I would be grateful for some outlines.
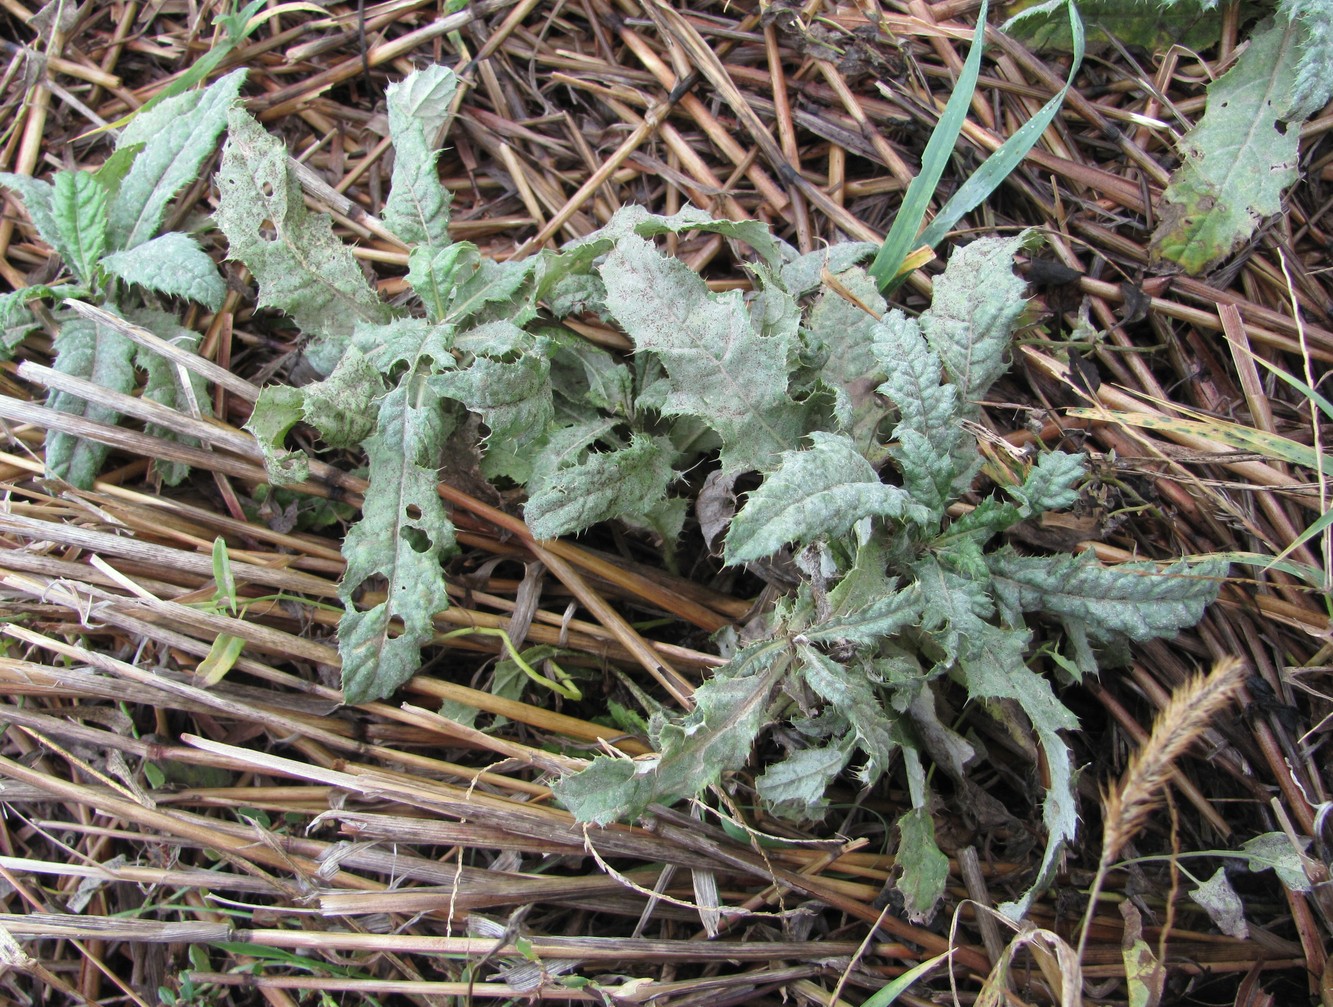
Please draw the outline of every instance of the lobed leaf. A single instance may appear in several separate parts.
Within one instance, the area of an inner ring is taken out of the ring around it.
[[[888,768],[893,755],[899,746],[891,724],[884,714],[882,705],[871,684],[864,666],[849,667],[838,662],[807,644],[797,645],[798,665],[803,680],[818,696],[833,707],[851,726],[856,743],[868,757],[867,765],[859,774],[866,785],[875,782]]]
[[[462,401],[469,409],[480,414],[490,429],[488,441],[510,453],[521,454],[527,446],[535,443],[544,435],[554,416],[551,385],[549,380],[550,364],[544,346],[507,321],[500,321],[471,332],[468,337],[474,345],[492,347],[476,357],[468,368],[445,371],[429,379],[436,394]]]
[[[221,197],[215,217],[231,245],[231,255],[245,264],[259,283],[258,305],[275,307],[290,315],[303,332],[327,344],[327,352],[311,358],[327,372],[331,370],[357,323],[386,323],[393,315],[366,279],[350,250],[335,237],[328,216],[308,214],[300,188],[288,168],[286,147],[243,110],[233,107],[228,114],[229,134],[218,175]]]
[[[1079,499],[1078,485],[1086,474],[1085,456],[1080,453],[1068,453],[1060,451],[1047,451],[1039,455],[1035,464],[1030,467],[1021,486],[1008,488],[1010,495],[1021,502],[1027,516],[1072,507]]]
[[[436,165],[438,153],[434,143],[450,113],[450,105],[457,87],[457,77],[450,68],[434,65],[412,73],[402,81],[390,85],[386,95],[390,134],[395,149],[390,196],[385,204],[382,218],[388,229],[408,245],[442,248],[450,244],[448,229],[451,195],[439,181]]]
[[[604,227],[568,244],[560,254],[570,256],[578,261],[590,262],[627,237],[634,236],[645,238],[692,232],[714,233],[746,243],[771,267],[779,267],[783,260],[782,251],[767,225],[758,220],[738,221],[715,218],[702,209],[687,206],[673,215],[654,214],[640,205],[628,204],[616,211]],[[557,270],[552,276],[563,274],[564,270]]]
[[[728,474],[768,467],[805,432],[803,409],[787,395],[788,340],[755,333],[739,292],[716,295],[683,262],[660,255],[646,240],[632,236],[620,240],[599,269],[607,290],[607,307],[641,351],[650,351],[663,362],[671,385],[661,410],[667,415],[694,415],[704,420],[722,437],[722,470]]]
[[[1049,884],[1057,868],[1063,846],[1075,835],[1078,821],[1072,753],[1059,732],[1078,728],[1077,719],[1056,697],[1047,679],[1026,665],[1025,656],[1030,638],[1028,632],[978,623],[968,639],[966,649],[958,663],[957,672],[972,698],[1012,700],[1023,710],[1044,753],[1050,780],[1043,801],[1043,819],[1048,834],[1043,857],[1032,886],[1018,899],[999,908],[1014,920],[1024,917],[1037,895]]]
[[[886,377],[877,390],[898,408],[898,429],[914,430],[938,444],[942,453],[952,453],[960,437],[959,428],[960,407],[957,387],[942,382],[943,366],[938,355],[930,350],[917,322],[894,308],[875,326],[872,335],[872,351]]]
[[[1295,76],[1289,97],[1291,107],[1289,115],[1292,122],[1299,122],[1322,109],[1333,94],[1333,77],[1327,70],[1333,63],[1333,11],[1328,0],[1282,0],[1278,12],[1279,19],[1285,18],[1299,25],[1303,32],[1297,52]]]
[[[147,377],[142,397],[189,415],[212,417],[212,405],[205,379],[191,371],[187,372],[149,347],[137,346],[135,357],[136,365],[145,371]],[[181,349],[195,352],[201,340],[199,335],[181,324],[175,316],[153,308],[141,308],[127,313],[128,319]],[[189,473],[189,466],[184,463],[158,458],[153,460],[153,469],[165,484],[171,486],[179,485]],[[148,435],[193,446],[199,444],[195,438],[181,435],[172,427],[147,424],[144,430]],[[184,379],[190,382],[188,393],[183,384]]]
[[[1025,283],[1013,271],[1012,257],[1031,240],[1025,232],[1012,238],[981,238],[954,252],[944,273],[936,280],[931,307],[920,317],[919,325],[931,350],[937,354],[964,403],[977,403],[1007,368],[1006,356],[1015,327],[1026,308]]]
[[[552,787],[559,801],[581,821],[602,825],[639,816],[653,803],[668,803],[694,794],[718,780],[724,772],[740,768],[747,761],[756,735],[765,726],[771,695],[787,668],[784,644],[769,641],[744,649],[695,692],[696,708],[677,724],[657,724],[658,756],[633,759],[599,756],[585,770],[562,779]]]
[[[668,486],[675,476],[671,463],[670,445],[663,439],[635,433],[628,446],[611,452],[588,454],[582,463],[560,469],[530,484],[529,497],[524,509],[525,521],[538,539],[553,539],[562,535],[582,531],[602,521],[619,519],[649,523],[665,497]]]
[[[848,761],[848,753],[843,745],[831,744],[824,746],[796,750],[781,760],[770,764],[755,780],[757,795],[771,814],[792,821],[817,821],[823,818],[829,804],[826,792]]]
[[[370,483],[360,521],[348,531],[342,548],[347,567],[338,591],[346,607],[338,629],[344,701],[351,704],[387,697],[420,668],[420,649],[434,636],[433,617],[449,605],[441,562],[455,547],[453,526],[436,491],[437,465],[450,429],[439,397],[419,375],[411,374],[380,400],[375,434],[366,440]],[[385,581],[386,597],[363,612],[356,608],[355,597],[373,578]]]
[[[51,183],[30,176],[0,171],[0,186],[19,194],[28,215],[42,240],[64,258],[62,235],[52,211],[54,188]]]
[[[451,351],[456,333],[452,325],[433,324],[423,319],[409,317],[378,324],[360,322],[354,327],[352,343],[381,374],[395,377],[401,372],[433,373],[454,366],[455,361]]]
[[[374,433],[377,409],[374,400],[384,393],[384,384],[379,372],[364,354],[353,344],[348,347],[332,373],[323,380],[302,387],[302,418],[317,429],[325,442],[333,448],[354,448]]]
[[[262,388],[244,428],[254,435],[263,456],[266,475],[273,486],[286,486],[305,481],[309,476],[309,460],[303,451],[290,451],[284,446],[287,435],[303,417],[304,396],[301,389],[282,385],[270,385]]]
[[[1012,619],[1019,612],[1046,612],[1077,626],[1095,642],[1114,642],[1121,639],[1139,642],[1173,635],[1180,630],[1197,624],[1206,606],[1214,599],[1228,567],[1224,561],[1178,562],[1162,570],[1154,563],[1136,562],[1110,567],[1101,565],[1091,552],[1072,555],[1030,557],[1020,555],[1010,546],[987,555],[996,597]]]
[[[848,532],[855,523],[870,515],[902,519],[914,510],[913,503],[902,489],[883,484],[875,471],[845,435],[816,432],[811,434],[812,446],[807,450],[784,452],[779,465],[749,497],[726,535],[725,555],[728,565],[739,565],[772,555],[790,541],[804,545],[821,538],[835,538]]]
[[[949,859],[939,850],[935,837],[934,822],[925,808],[913,808],[898,818],[899,843],[896,854],[896,861],[901,873],[894,886],[903,895],[903,910],[911,922],[920,924],[929,919],[943,894],[949,873]]]

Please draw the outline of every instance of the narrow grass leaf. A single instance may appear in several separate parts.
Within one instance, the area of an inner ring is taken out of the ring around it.
[[[974,209],[990,196],[1028,154],[1057,115],[1071,86],[1081,67],[1085,45],[1084,27],[1075,3],[1067,4],[1073,52],[1073,57],[1066,84],[1029,120],[1012,133],[956,191],[923,232],[917,243],[932,248],[939,244],[964,215]]]
[[[928,142],[922,158],[922,169],[910,184],[889,233],[868,270],[883,291],[893,285],[908,254],[922,243],[917,237],[928,206],[951,156],[969,109],[979,75],[988,13],[988,0],[983,0],[968,55],[944,110]]]

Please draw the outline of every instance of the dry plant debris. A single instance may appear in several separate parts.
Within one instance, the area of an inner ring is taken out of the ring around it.
[[[999,462],[1036,443],[1089,452],[1094,472],[1076,512],[1012,532],[1030,550],[1093,549],[1102,560],[1215,556],[1234,564],[1220,600],[1193,632],[1136,648],[1128,668],[1062,691],[1082,723],[1069,737],[1082,772],[1082,831],[1056,883],[1029,913],[1035,930],[1008,948],[988,909],[1025,888],[1043,848],[1035,807],[1048,769],[1034,744],[942,689],[941,715],[988,756],[969,786],[945,791],[931,817],[950,859],[945,909],[921,925],[895,911],[893,822],[909,803],[894,775],[864,794],[848,780],[821,826],[798,830],[753,814],[751,785],[765,753],[710,805],[658,809],[637,824],[585,830],[551,803],[550,781],[610,745],[631,757],[648,753],[629,713],[644,703],[677,707],[720,661],[710,634],[745,621],[773,588],[720,565],[691,530],[671,571],[654,540],[608,528],[576,541],[539,542],[466,457],[447,460],[439,489],[463,545],[424,665],[393,699],[344,708],[337,690],[340,541],[366,490],[356,453],[324,452],[297,494],[266,493],[262,452],[242,427],[263,383],[290,379],[301,352],[282,316],[255,309],[250,278],[233,262],[217,310],[186,309],[199,351],[174,357],[204,378],[211,418],[69,382],[51,370],[51,328],[29,335],[0,373],[3,656],[0,986],[13,1002],[416,1002],[543,999],[665,1004],[861,1003],[918,964],[948,952],[958,997],[1023,1002],[1299,1002],[1332,992],[1328,738],[1333,639],[1329,534],[1303,535],[1327,511],[1327,414],[1288,377],[1316,391],[1333,358],[1328,269],[1332,110],[1317,111],[1300,126],[1299,180],[1243,248],[1197,278],[1162,264],[1151,244],[1181,136],[1203,116],[1206,88],[1242,55],[1254,23],[1231,3],[1193,49],[1097,44],[1056,122],[996,195],[958,227],[957,241],[1039,227],[1047,249],[1022,264],[1034,300],[1012,372],[991,390],[981,428]],[[629,203],[672,214],[688,203],[730,220],[760,219],[799,250],[884,237],[964,58],[978,3],[740,4],[425,2],[266,5],[245,39],[223,46],[226,3],[3,4],[4,72],[0,170],[42,178],[107,161],[112,125],[200,66],[212,81],[245,66],[244,104],[302,163],[306,206],[327,214],[386,299],[406,291],[407,254],[381,224],[390,174],[385,88],[423,65],[451,64],[465,81],[440,166],[453,200],[451,233],[499,261],[587,235]],[[1234,657],[1247,669],[1240,697],[1152,774],[1169,810],[1116,833],[1117,861],[1091,911],[1085,902],[1102,850],[1097,785],[1140,768],[1155,717],[1202,667]],[[992,48],[939,200],[1064,84],[1065,61],[988,31]],[[0,223],[0,277],[14,290],[54,281],[60,265],[12,198]],[[111,460],[88,491],[44,478],[43,447],[53,431],[101,438]],[[1219,933],[1217,912],[1187,898],[1188,878],[1234,863],[1288,871],[1232,871],[1249,938]],[[163,230],[202,234],[217,262],[227,247],[203,220],[217,205],[214,156],[175,204]],[[500,629],[521,649],[543,648],[583,683],[583,700],[563,698],[504,666]],[[665,243],[718,290],[749,282],[720,235],[692,234]],[[44,407],[47,391],[65,391],[133,419],[117,427]],[[230,672],[213,684],[206,663],[220,638],[244,641]],[[591,343],[622,352],[626,337],[589,315],[576,325]],[[898,996],[907,1004],[950,993],[943,966]],[[908,310],[926,307],[932,266],[894,296]],[[217,538],[224,539],[237,605],[220,603]],[[195,471],[176,488],[161,485],[171,462]],[[1087,911],[1083,961],[1068,966]]]

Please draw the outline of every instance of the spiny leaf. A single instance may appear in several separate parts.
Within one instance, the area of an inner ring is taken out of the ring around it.
[[[377,409],[374,400],[383,393],[384,385],[379,372],[355,344],[348,346],[334,371],[324,380],[302,387],[302,413],[304,420],[314,426],[328,445],[337,448],[351,448],[357,446],[374,432]]]
[[[1177,44],[1197,51],[1215,45],[1221,35],[1221,15],[1215,0],[1175,0],[1169,4],[1134,2],[1130,0],[1078,0],[1079,13],[1086,23],[1089,41],[1105,43],[1112,38],[1120,44],[1155,51]],[[1072,43],[1070,25],[1062,4],[1042,4],[1033,9],[1025,2],[1007,7],[1010,18],[1003,25],[1003,32],[1039,51],[1070,52]]]
[[[966,434],[960,435],[954,451],[945,454],[932,438],[913,429],[895,430],[897,443],[892,445],[889,452],[902,472],[904,488],[914,506],[908,516],[924,527],[936,524],[942,519],[950,503],[966,490],[979,464],[975,451],[968,458]]]
[[[981,238],[954,252],[943,275],[936,280],[932,304],[918,322],[931,350],[937,353],[963,401],[972,405],[982,398],[993,382],[1007,370],[1006,356],[1015,326],[1025,309],[1024,282],[1014,274],[1012,259],[1019,249],[1030,243],[1026,233],[1011,238]]]
[[[628,368],[609,353],[583,339],[548,335],[553,345],[551,356],[552,380],[556,394],[575,398],[579,403],[612,415],[627,418],[633,411],[633,378]]]
[[[1050,779],[1043,802],[1043,820],[1047,830],[1047,844],[1033,884],[1018,900],[1001,906],[1001,911],[1014,919],[1023,918],[1036,896],[1048,885],[1055,872],[1062,847],[1076,834],[1077,825],[1072,754],[1059,731],[1077,729],[1077,718],[1059,702],[1046,679],[1026,665],[1024,658],[1030,636],[1026,632],[980,623],[973,628],[966,651],[956,668],[970,695],[976,699],[1006,699],[1015,701],[1029,720],[1043,750]]]
[[[588,454],[580,464],[558,470],[531,485],[529,498],[524,510],[525,520],[536,538],[549,539],[584,530],[602,521],[618,518],[646,522],[665,497],[667,488],[675,474],[671,466],[671,451],[664,439],[635,434],[627,447],[609,452]]]
[[[607,289],[607,306],[642,351],[651,351],[663,361],[671,383],[662,410],[668,415],[693,415],[704,419],[722,437],[722,470],[732,473],[770,466],[805,430],[802,409],[787,394],[787,342],[780,338],[766,338],[754,332],[739,292],[711,294],[702,280],[680,261],[660,255],[646,240],[632,236],[620,240],[599,270]]]
[[[102,267],[122,279],[162,294],[193,299],[214,311],[220,307],[226,292],[225,284],[214,262],[192,237],[178,232],[169,232],[125,250],[107,256],[101,260]]]
[[[25,175],[0,171],[0,186],[16,192],[21,197],[24,208],[42,240],[63,257],[61,231],[52,212],[54,190],[51,183]]]
[[[1282,193],[1296,180],[1299,130],[1294,128],[1291,89],[1304,28],[1297,22],[1282,19],[1253,33],[1249,45],[1231,69],[1209,87],[1206,113],[1179,143],[1183,161],[1172,176],[1158,213],[1160,222],[1151,242],[1157,251],[1192,274],[1201,273],[1249,238],[1262,219],[1282,210]]]
[[[869,242],[842,242],[798,256],[794,249],[790,249],[791,258],[782,265],[781,274],[782,283],[793,296],[800,297],[813,291],[819,287],[826,272],[836,276],[873,256],[879,248],[877,244]]]
[[[922,614],[921,629],[930,634],[930,641],[942,651],[943,660],[946,665],[966,656],[979,653],[989,635],[986,620],[994,614],[994,606],[986,581],[964,576],[948,568],[936,556],[926,555],[911,567],[915,579],[911,589],[920,596],[919,609]]]
[[[550,365],[542,341],[536,341],[506,320],[465,334],[471,345],[494,347],[478,357],[467,368],[442,372],[430,379],[435,393],[462,401],[469,409],[480,414],[490,429],[489,441],[511,453],[519,453],[544,435],[554,416],[549,375]],[[517,349],[517,359],[508,359],[516,355],[509,347]]]
[[[391,192],[383,213],[384,224],[406,244],[442,248],[450,243],[447,229],[451,196],[439,181],[436,166],[438,152],[434,146],[438,133],[449,115],[450,104],[457,86],[457,77],[448,67],[434,65],[410,74],[405,80],[390,85],[386,94],[390,132],[394,147],[394,160]]]
[[[580,257],[594,257],[604,253],[624,238],[634,235],[644,238],[697,231],[717,234],[746,243],[770,266],[777,267],[784,261],[781,250],[768,227],[759,220],[737,221],[714,218],[705,211],[695,207],[687,207],[671,215],[654,214],[642,206],[631,204],[621,207],[604,227],[567,245],[561,254],[575,253]]]
[[[431,373],[453,367],[455,362],[451,350],[456,334],[452,325],[432,324],[420,318],[399,318],[383,324],[357,323],[353,333],[353,344],[382,375],[396,377],[403,370],[421,373]]]
[[[1226,867],[1219,867],[1212,876],[1187,893],[1191,899],[1206,911],[1213,923],[1225,934],[1239,940],[1247,940],[1250,934],[1244,916],[1244,905],[1227,878]]]
[[[78,317],[64,317],[55,344],[55,370],[91,381],[104,388],[128,394],[135,388],[135,375],[133,366],[134,344],[123,335],[108,326]],[[50,431],[46,443],[46,466],[51,473],[82,489],[90,488],[111,448],[106,445],[57,431]],[[69,393],[53,392],[48,399],[48,407],[114,426],[120,419],[120,413],[101,404],[90,403]]]
[[[898,745],[890,723],[884,715],[882,705],[871,686],[865,666],[848,667],[841,664],[807,644],[798,644],[797,651],[802,678],[819,697],[830,704],[850,724],[857,744],[868,757],[867,766],[859,773],[864,783],[873,783],[888,769],[892,756]]]
[[[718,780],[723,772],[740,768],[749,757],[751,745],[766,721],[770,697],[787,667],[784,644],[771,641],[747,647],[695,692],[696,708],[678,724],[656,724],[658,756],[635,759],[597,757],[586,770],[560,780],[553,788],[558,799],[578,820],[603,824],[640,815],[651,803],[668,803],[694,794]]]
[[[288,170],[286,147],[240,108],[232,108],[228,115],[229,134],[217,180],[222,194],[215,218],[230,242],[232,256],[244,262],[259,283],[259,305],[276,307],[291,316],[302,331],[330,344],[332,359],[320,358],[330,371],[357,322],[384,323],[392,314],[367,281],[349,248],[335,238],[328,216],[307,214],[299,185]]]
[[[825,793],[846,764],[849,754],[844,746],[833,744],[794,751],[780,761],[770,764],[755,782],[758,795],[771,814],[792,821],[818,821],[823,819],[829,803]]]
[[[872,350],[886,379],[877,389],[898,408],[898,429],[913,430],[927,437],[947,456],[955,449],[960,439],[958,388],[942,381],[943,369],[939,356],[930,350],[916,321],[894,308],[873,330]]]
[[[1022,502],[1028,515],[1072,507],[1078,500],[1079,495],[1077,487],[1085,475],[1085,456],[1057,451],[1048,451],[1039,455],[1036,463],[1029,469],[1022,486],[1009,488],[1010,495]]]
[[[1111,567],[1101,565],[1092,553],[1047,557],[1020,556],[1012,547],[1005,547],[987,556],[997,598],[1009,613],[1046,612],[1081,627],[1094,641],[1107,642],[1123,639],[1139,642],[1172,635],[1180,630],[1197,624],[1206,606],[1213,600],[1228,566],[1224,561],[1180,562],[1163,569],[1151,563],[1133,562]]]
[[[39,284],[0,294],[0,360],[8,359],[11,353],[31,331],[41,327],[26,306],[30,300],[61,297],[58,289]]]
[[[169,202],[186,186],[197,181],[204,161],[214,152],[217,139],[226,124],[228,108],[235,102],[247,70],[237,69],[203,90],[193,90],[171,97],[135,115],[116,142],[118,151],[143,146],[115,193],[109,208],[110,247],[119,250],[131,249],[156,235],[166,215]]]
[[[812,446],[807,450],[784,452],[779,465],[749,497],[727,533],[725,551],[727,564],[738,565],[772,555],[789,541],[805,545],[821,537],[836,537],[847,533],[856,522],[870,515],[902,519],[912,508],[912,502],[902,489],[883,484],[874,470],[844,434],[811,433]]]
[[[449,429],[440,399],[419,375],[409,375],[381,399],[375,434],[366,441],[370,485],[360,521],[348,531],[342,548],[347,567],[338,591],[347,609],[338,626],[344,698],[349,704],[387,697],[420,668],[420,649],[433,637],[433,616],[449,606],[441,562],[455,546],[453,526],[436,492],[437,466]],[[371,578],[384,578],[387,597],[363,612],[356,609],[355,597]]]
[[[106,249],[107,231],[107,205],[106,192],[90,172],[60,171],[54,178],[51,205],[51,214],[60,235],[59,253],[79,280],[89,286],[94,284],[98,262]]]
[[[1304,32],[1299,45],[1295,78],[1289,98],[1291,103],[1290,118],[1293,122],[1302,121],[1321,109],[1333,94],[1333,77],[1327,70],[1333,63],[1333,11],[1328,0],[1282,0],[1279,9],[1279,18],[1286,18],[1299,24]]]
[[[874,593],[856,591],[855,600],[862,603],[845,609],[841,606],[855,603],[850,595],[845,598],[836,591],[829,597],[835,606],[828,616],[802,632],[804,637],[814,643],[833,643],[844,641],[870,646],[882,638],[891,637],[920,619],[920,595],[914,592],[896,589],[896,580],[885,580],[880,590]],[[849,582],[850,576],[838,585],[840,591]]]
[[[807,327],[809,336],[828,357],[821,367],[821,379],[836,390],[838,399],[835,409],[839,422],[863,453],[871,453],[877,428],[886,411],[874,394],[876,382],[884,373],[873,347],[873,334],[886,307],[874,281],[860,268],[850,268],[836,277],[837,289],[826,288],[809,312]]]

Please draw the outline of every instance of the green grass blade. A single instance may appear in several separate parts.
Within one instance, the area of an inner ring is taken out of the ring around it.
[[[1333,419],[1333,404],[1324,396],[1303,381],[1249,350],[1241,346],[1241,349],[1253,360],[1265,367],[1275,376],[1299,392],[1308,400],[1314,403],[1329,419]]]
[[[930,138],[923,154],[921,171],[911,182],[889,233],[868,271],[882,290],[892,285],[907,255],[920,243],[915,241],[927,208],[950,157],[966,117],[979,75],[988,9],[988,0],[983,0],[969,53],[952,94]]]
[[[960,219],[990,196],[1030,151],[1057,114],[1081,66],[1085,45],[1084,26],[1072,1],[1068,6],[1073,44],[1073,59],[1065,86],[1044,105],[1035,116],[1013,133],[954,194],[922,234],[917,244],[935,247]]]
[[[922,979],[939,964],[948,958],[951,951],[922,961],[887,984],[865,1001],[862,1007],[888,1007],[896,1001],[900,995],[912,985]]]

